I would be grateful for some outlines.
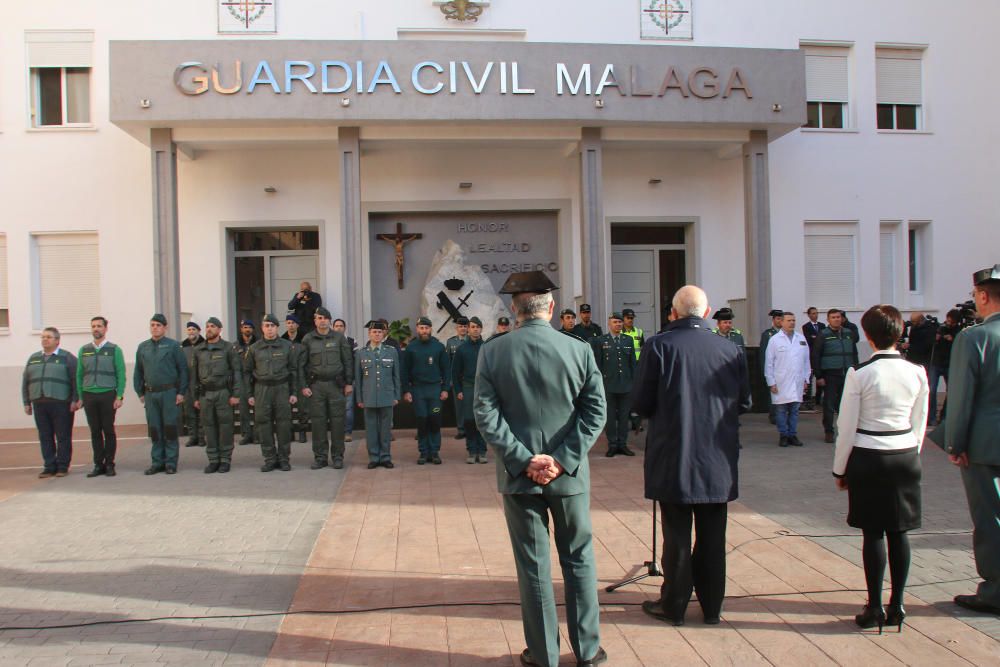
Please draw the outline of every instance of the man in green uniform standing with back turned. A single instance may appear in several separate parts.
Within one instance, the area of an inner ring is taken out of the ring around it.
[[[133,380],[134,389],[145,409],[149,435],[152,442],[151,466],[143,472],[149,476],[158,473],[174,474],[177,470],[179,452],[178,431],[179,406],[183,403],[189,382],[187,362],[178,342],[166,336],[167,319],[162,313],[152,315],[149,326],[151,338],[141,343],[137,349]]]
[[[602,379],[588,344],[555,330],[549,325],[555,308],[550,292],[557,288],[542,271],[513,273],[500,291],[512,295],[512,305],[521,327],[487,342],[480,353],[475,390],[474,409],[477,427],[496,454],[497,479],[517,568],[523,625],[527,646],[519,658],[525,667],[555,667],[559,662],[559,625],[551,579],[548,524],[552,522],[565,585],[567,630],[579,666],[603,664],[608,656],[600,644],[599,607],[590,515],[590,480],[587,454],[604,426],[606,404]]]
[[[300,384],[299,371],[290,341],[279,338],[278,329],[279,322],[273,314],[266,314],[262,323],[263,338],[251,345],[245,366],[244,386],[251,395],[249,402],[254,409],[256,430],[264,459],[261,472],[269,472],[277,469],[290,471],[291,408],[297,401],[297,391]],[[274,441],[275,432],[277,436],[277,450]]]
[[[983,318],[983,323],[963,330],[954,339],[950,361],[948,381],[948,407],[943,428],[945,432],[945,449],[951,461],[962,468],[962,478],[974,527],[973,548],[977,572],[982,578],[975,595],[958,595],[953,599],[957,605],[971,610],[1000,616],[1000,438],[997,434],[1000,429],[1000,264],[974,273],[973,299],[979,317]]]
[[[441,442],[442,402],[447,400],[451,381],[450,362],[444,345],[431,335],[432,321],[426,317],[419,317],[416,324],[417,339],[411,341],[403,352],[403,372],[404,400],[413,403],[416,415],[419,452],[417,463],[422,465],[428,462],[435,464],[442,464],[439,453]]]
[[[217,317],[209,317],[205,324],[206,342],[194,352],[191,384],[194,398],[194,408],[199,411],[204,442],[209,463],[204,470],[205,474],[230,472],[232,458],[234,429],[233,408],[239,405],[242,392],[243,361],[235,347],[221,338],[222,323]]]
[[[312,426],[312,443],[314,458],[311,469],[315,470],[327,467],[332,456],[333,469],[343,469],[346,401],[351,399],[354,381],[353,355],[351,347],[344,334],[332,330],[332,316],[325,307],[318,307],[315,312],[314,319],[315,329],[303,337],[301,369],[303,376],[303,387],[301,394],[310,400],[310,418]]]

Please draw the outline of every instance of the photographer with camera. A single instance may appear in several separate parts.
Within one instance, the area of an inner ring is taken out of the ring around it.
[[[314,317],[317,309],[322,306],[322,299],[320,295],[312,290],[311,284],[307,281],[303,281],[300,285],[300,289],[290,300],[287,305],[288,311],[295,315],[300,325],[303,337],[308,333],[315,329]]]
[[[962,329],[961,323],[962,315],[961,310],[953,309],[947,313],[945,323],[938,327],[936,335],[931,367],[928,374],[930,395],[929,401],[928,420],[929,425],[941,421],[945,415],[943,407],[939,420],[937,410],[937,394],[939,383],[943,377],[947,384],[952,345],[955,337]]]
[[[904,330],[902,348],[904,352],[906,359],[913,363],[923,366],[929,377],[938,325],[938,321],[934,318],[927,316],[921,311],[913,311],[910,317],[910,321]]]

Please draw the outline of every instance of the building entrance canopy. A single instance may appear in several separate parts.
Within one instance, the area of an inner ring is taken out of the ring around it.
[[[383,41],[240,41],[112,41],[110,47],[111,121],[129,129],[229,124],[242,125],[285,123],[361,125],[368,123],[509,121],[574,123],[585,126],[635,124],[683,127],[723,126],[767,131],[770,140],[802,125],[806,119],[804,55],[798,50],[646,45]]]

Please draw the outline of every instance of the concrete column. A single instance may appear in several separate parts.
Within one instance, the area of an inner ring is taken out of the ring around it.
[[[358,332],[364,321],[362,294],[364,288],[363,263],[363,251],[360,179],[360,127],[339,127],[338,132],[338,147],[340,163],[340,214],[343,276],[342,283],[345,316],[352,331]]]
[[[747,329],[745,335],[748,345],[756,345],[762,332],[771,325],[767,313],[772,307],[771,240],[768,167],[768,148],[766,131],[755,130],[750,132],[750,140],[742,146],[745,217],[747,307]]]
[[[176,338],[182,338],[183,324],[180,320],[179,251],[177,188],[177,152],[170,128],[155,128],[150,130],[151,159],[152,165],[153,225],[154,305],[154,310],[165,315],[168,321],[168,330]]]
[[[585,302],[590,303],[593,309],[592,320],[605,328],[610,306],[610,275],[607,258],[608,254],[609,234],[604,220],[602,169],[602,128],[582,128],[580,147],[581,189],[581,210],[584,251],[583,264],[584,277],[583,284]]]

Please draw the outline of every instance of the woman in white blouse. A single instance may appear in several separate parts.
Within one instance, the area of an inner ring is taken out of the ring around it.
[[[896,625],[900,631],[904,617],[903,596],[910,560],[910,549],[907,531],[919,528],[921,523],[920,466],[919,456],[925,432],[928,400],[928,380],[923,368],[904,360],[894,347],[903,330],[902,316],[894,306],[878,305],[869,309],[861,319],[862,330],[875,352],[869,360],[848,371],[840,406],[833,472],[838,488],[849,490],[848,524],[863,531],[863,560],[869,600],[862,612],[854,618],[861,628],[878,627],[881,634],[883,624]],[[886,540],[891,582],[891,593],[887,612],[882,606],[882,585],[886,562]]]

